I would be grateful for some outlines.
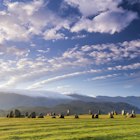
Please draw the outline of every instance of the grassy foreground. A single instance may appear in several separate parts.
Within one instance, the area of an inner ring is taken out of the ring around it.
[[[122,116],[118,115],[113,119],[108,119],[108,115],[101,115],[99,119],[91,119],[91,115],[81,115],[79,119],[74,119],[74,116],[65,117],[65,119],[58,119],[60,118],[53,119],[49,117],[42,119],[18,118],[20,119],[14,118],[0,118],[0,140],[65,140],[63,139],[70,140],[139,140],[140,138],[140,114],[139,116],[138,114],[136,118],[126,118]]]

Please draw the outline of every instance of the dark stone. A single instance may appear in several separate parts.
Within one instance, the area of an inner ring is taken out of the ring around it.
[[[92,114],[92,120],[94,118],[94,114]]]
[[[131,118],[135,118],[137,116],[134,114],[129,114],[129,116],[127,117]]]
[[[16,118],[20,118],[21,116],[21,112],[17,109],[15,109],[14,114],[15,119]]]
[[[59,118],[64,118],[64,115],[62,114],[60,114]]]
[[[109,115],[109,118],[114,118],[113,114],[111,113],[107,114]]]
[[[43,113],[40,113],[38,117],[39,118],[44,118],[44,117]]]
[[[94,118],[99,118],[99,116],[100,115],[96,114],[95,113]]]
[[[36,118],[36,114],[37,113],[33,112],[27,117],[32,118]]]
[[[26,111],[25,116],[28,117],[29,115],[28,111],[27,113]]]
[[[78,119],[79,117],[76,113],[75,115],[75,119]]]
[[[56,118],[56,116],[52,116],[52,118]]]
[[[70,110],[68,108],[67,112],[67,116],[71,115],[70,114]]]
[[[12,110],[9,115],[10,118],[13,118],[14,116],[14,112]]]

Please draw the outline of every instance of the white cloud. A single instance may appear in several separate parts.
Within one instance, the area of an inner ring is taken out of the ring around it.
[[[32,32],[33,34],[36,34],[36,32],[32,30],[31,32],[31,28],[32,29],[41,29],[42,23],[40,25],[36,26],[37,21],[38,19],[38,23],[40,23],[39,21],[39,17],[37,20],[33,20],[36,18],[37,18],[36,12],[43,6],[43,0],[33,0],[35,1],[27,2],[13,2],[7,1],[6,0],[5,5],[7,9],[7,10],[3,11],[6,13],[4,14],[0,14],[0,34],[0,43],[2,43],[5,41],[10,41],[8,40],[17,41],[26,41],[30,40]],[[42,22],[44,22],[43,20]]]
[[[22,48],[18,48],[15,46],[9,46],[11,47],[5,46],[0,46],[0,51],[2,56],[3,54],[9,56],[23,57],[25,57],[29,55],[30,51],[31,50],[24,48],[26,49]]]
[[[32,0],[34,1],[20,2],[11,2],[9,1],[5,2],[6,10],[0,12],[0,43],[4,43],[6,41],[29,41],[33,38],[32,37],[36,35],[41,37],[47,40],[54,40],[61,39],[65,38],[65,35],[61,33],[59,33],[59,30],[64,29],[69,29],[70,21],[63,19],[55,14],[45,7],[47,5],[45,1],[43,0]]]
[[[139,40],[127,41],[121,43],[111,44],[113,43],[108,44],[86,45],[80,47],[76,47],[69,49],[68,49],[60,55],[51,58],[47,58],[45,54],[42,56],[35,56],[35,58],[29,58],[28,53],[29,55],[29,51],[28,49],[24,49],[13,47],[8,47],[9,51],[6,47],[1,46],[0,48],[1,52],[4,52],[4,54],[8,53],[7,60],[3,59],[0,59],[0,77],[4,78],[0,81],[1,82],[5,84],[0,84],[4,86],[8,84],[9,87],[20,87],[20,85],[25,85],[25,87],[34,85],[35,88],[36,84],[34,83],[39,83],[36,87],[44,86],[48,83],[73,77],[102,71],[105,72],[116,71],[131,70],[140,69],[140,65],[138,62],[136,63],[131,64],[127,65],[121,65],[111,66],[117,64],[123,60],[127,61],[135,59],[139,59],[140,53],[140,40],[138,39]],[[12,54],[13,58],[13,55],[18,56],[18,59],[12,60],[8,59]],[[46,53],[47,53],[47,49],[44,53],[44,50],[36,50],[39,54]],[[52,76],[50,75],[54,73],[55,73],[55,76],[44,81],[48,76]],[[103,67],[100,71],[96,68],[98,67]],[[59,75],[59,73],[63,73],[65,74],[63,75]],[[91,70],[94,66],[95,70]],[[132,56],[133,53],[133,58]],[[14,76],[14,81],[13,79]]]
[[[125,10],[121,7],[118,5],[123,2],[121,1],[123,0],[116,0],[118,1],[110,0],[88,0],[89,1],[83,0],[65,0],[66,3],[74,7],[78,8],[82,15],[80,20],[77,22],[75,24],[71,29],[71,32],[78,32],[84,30],[88,32],[93,32],[108,33],[113,34],[116,32],[120,32],[128,26],[133,20],[138,18],[138,14],[132,11]],[[87,17],[92,16],[94,17],[92,19]]]
[[[102,80],[103,80],[114,77],[118,76],[120,74],[110,74],[108,75],[100,76],[89,79],[87,80],[89,81]]]
[[[94,73],[101,72],[101,70],[94,70],[92,69],[88,71],[76,72],[63,75],[54,77],[53,78],[49,78],[49,79],[38,82],[28,87],[28,89],[40,88],[41,87],[49,83],[64,79],[73,77],[86,74]]]
[[[75,36],[74,36],[71,38],[72,40],[85,38],[88,36],[86,35],[77,35]]]
[[[65,37],[66,36],[62,33],[57,33],[57,31],[53,29],[49,29],[51,30],[47,30],[44,34],[44,39],[47,40],[53,40],[64,39]]]
[[[140,69],[140,63],[132,63],[134,64],[124,65],[118,65],[114,67],[109,67],[108,70],[131,70]]]
[[[94,15],[96,15],[101,12],[109,10],[116,9],[119,4],[120,4],[122,0],[116,0],[118,1],[110,0],[87,0],[89,1],[83,0],[65,0],[66,3],[74,7],[77,7],[84,17]]]
[[[46,48],[45,50],[36,50],[40,53],[45,53],[43,54],[50,52],[50,48]]]
[[[94,32],[107,33],[114,34],[116,32],[120,32],[124,29],[135,19],[137,19],[137,14],[133,12],[120,9],[115,10],[117,11],[108,11],[101,13],[93,18],[92,20],[85,18],[81,18],[81,20],[76,23],[71,29],[72,32],[78,32],[82,30],[85,30],[89,32]]]
[[[4,82],[6,83],[0,85],[0,88],[7,88],[13,84],[15,84],[16,78],[15,77],[11,77],[9,81],[8,79],[8,82]]]
[[[36,12],[43,6],[44,2],[43,0],[32,0],[34,1],[23,3],[25,2],[11,2],[9,1],[5,2],[5,7],[6,5],[9,12],[14,14],[17,15],[25,15],[30,16],[34,14]]]
[[[82,50],[83,56],[87,57],[88,56],[92,57],[93,61],[91,61],[97,64],[103,64],[108,62],[117,61],[125,60],[129,60],[137,58],[139,58],[140,53],[140,49],[139,44],[140,44],[140,40],[138,39],[139,40],[127,41],[120,43],[112,44],[114,43],[106,44],[89,45],[82,46],[81,49],[80,53]]]
[[[102,0],[98,1],[99,0],[89,0],[88,2],[84,0],[65,0],[65,4],[66,3],[79,9],[82,15],[80,18],[76,17],[77,20],[73,20],[73,18],[65,18],[65,19],[61,17],[56,13],[51,12],[47,7],[48,1],[42,0],[35,0],[23,2],[19,1],[18,3],[17,1],[13,2],[9,0],[5,2],[5,10],[0,11],[0,42],[2,44],[6,41],[31,41],[32,37],[36,35],[41,37],[46,40],[50,40],[69,39],[63,31],[67,30],[73,32],[78,32],[84,30],[88,32],[93,32],[108,33],[113,34],[116,32],[120,32],[128,26],[133,20],[137,18],[137,14],[131,11],[125,10],[118,6],[123,0],[116,0],[118,1],[110,0],[105,0],[107,1]],[[78,35],[70,39],[75,39],[87,37],[84,35]],[[94,18],[87,18],[92,15]]]

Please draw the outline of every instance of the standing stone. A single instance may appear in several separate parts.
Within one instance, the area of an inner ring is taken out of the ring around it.
[[[127,114],[126,113],[125,110],[122,110],[122,114],[123,116]]]
[[[60,114],[59,118],[64,118],[64,115],[62,114]]]
[[[113,114],[111,113],[107,114],[109,115],[109,118],[114,118]]]
[[[16,118],[20,118],[21,116],[21,112],[17,109],[15,109],[14,114],[15,119]]]
[[[25,114],[25,117],[28,117],[29,115],[29,113],[27,111]]]
[[[36,118],[36,114],[37,113],[33,112],[29,115],[29,118]]]
[[[67,112],[67,116],[71,115],[70,114],[70,110],[68,108]]]
[[[135,110],[132,110],[132,114],[135,114]]]
[[[12,111],[10,111],[9,117],[12,118],[14,117],[14,112]]]
[[[44,117],[43,113],[40,113],[38,117],[39,118],[44,118]]]
[[[94,118],[99,118],[99,116],[100,115],[96,114],[95,113]]]
[[[94,119],[94,114],[92,114],[92,119]]]
[[[75,115],[75,119],[78,119],[79,117],[76,113]]]

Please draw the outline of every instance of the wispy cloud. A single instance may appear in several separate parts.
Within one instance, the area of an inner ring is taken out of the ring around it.
[[[114,77],[118,76],[120,74],[110,74],[102,76],[101,76],[90,78],[92,79],[88,79],[88,81],[94,81],[99,80],[103,80]]]
[[[44,80],[40,82],[38,82],[28,87],[28,89],[40,88],[41,87],[45,85],[46,84],[56,81],[68,78],[71,78],[72,77],[81,75],[86,74],[94,73],[101,72],[101,70],[95,70],[91,69],[93,70],[78,72],[76,72],[63,75],[54,77],[52,78],[50,78],[46,80]]]

